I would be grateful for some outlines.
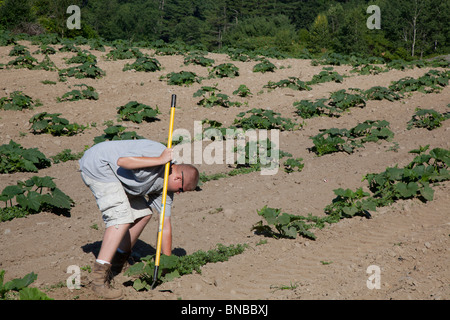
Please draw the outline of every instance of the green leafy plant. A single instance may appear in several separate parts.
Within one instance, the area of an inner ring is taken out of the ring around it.
[[[102,69],[97,66],[95,62],[89,61],[79,65],[63,69],[59,71],[59,77],[60,81],[65,81],[67,77],[73,77],[77,79],[89,78],[96,79],[102,78],[106,73]]]
[[[280,117],[280,113],[273,112],[275,111],[258,108],[253,108],[251,110],[237,114],[237,118],[234,120],[234,125],[239,128],[243,128],[244,130],[253,129],[264,129],[269,130],[269,129],[292,130],[296,128],[299,125],[295,123],[291,120],[292,119]],[[248,115],[248,117],[244,116]]]
[[[243,84],[239,86],[237,90],[233,91],[233,95],[237,95],[241,97],[245,97],[253,95],[252,94],[249,88],[244,84]]]
[[[22,278],[18,278],[11,280],[7,282],[4,282],[4,278],[5,270],[0,270],[0,300],[17,300],[15,299],[24,300],[53,300],[44,293],[37,288],[29,287],[37,278],[37,275],[33,272],[26,275]]]
[[[70,161],[82,159],[81,158],[85,152],[83,151],[76,153],[72,153],[71,149],[64,149],[64,150],[57,154],[49,157],[52,159],[53,163],[57,164],[57,163]]]
[[[229,63],[223,63],[212,68],[209,73],[209,77],[212,78],[226,78],[224,77],[234,78],[239,75],[239,68],[234,65],[235,64]]]
[[[199,83],[201,82],[201,78],[200,78],[193,72],[186,71],[182,71],[177,73],[173,72],[172,72],[164,76],[160,76],[160,80],[167,80],[168,85],[188,86],[194,83]]]
[[[255,54],[244,49],[238,48],[227,48],[226,52],[231,60],[236,61],[246,62],[256,58],[256,56]]]
[[[66,93],[61,97],[57,97],[57,101],[59,102],[70,101],[75,101],[88,99],[89,100],[98,100],[99,98],[98,94],[94,88],[85,84],[77,84],[74,86],[82,88],[80,89],[82,90],[77,90],[75,89],[71,91]]]
[[[56,50],[52,47],[46,44],[41,44],[38,50],[33,53],[36,54],[40,54],[51,55],[56,54]]]
[[[65,42],[59,49],[60,52],[78,52],[81,50],[78,46],[77,48],[74,43],[70,42]]]
[[[315,136],[311,137],[315,146],[311,149],[319,156],[336,152],[345,151],[349,153],[353,152],[353,149],[358,148],[359,144],[349,138],[350,135],[348,130],[346,129],[330,128],[332,129],[321,130],[322,132]]]
[[[21,45],[15,45],[11,51],[10,51],[8,55],[11,56],[17,56],[30,55],[30,53],[27,46]]]
[[[151,58],[147,56],[142,56],[137,58],[135,62],[131,64],[126,63],[122,71],[133,70],[140,72],[153,72],[161,70],[161,65],[159,61],[157,59]]]
[[[326,53],[321,57],[318,59],[314,59],[311,61],[311,65],[315,66],[320,65],[331,65],[338,66],[343,65],[352,64],[352,57],[337,53],[331,52],[333,53]]]
[[[49,85],[56,85],[57,83],[57,82],[49,80],[45,80],[41,81],[42,84]]]
[[[358,107],[362,108],[366,106],[366,99],[364,94],[358,93],[359,89],[349,89],[356,92],[351,94],[344,89],[331,93],[329,99],[317,99],[316,101],[304,100],[298,101],[293,103],[294,106],[298,115],[305,119],[323,115],[328,116],[340,116],[341,112],[347,111],[351,108]]]
[[[367,100],[381,100],[385,99],[392,102],[393,101],[398,100],[402,98],[402,96],[390,89],[385,87],[377,86],[375,86],[363,92]]]
[[[392,83],[389,88],[396,92],[404,93],[417,91],[425,93],[439,92],[448,85],[450,76],[450,71],[445,71],[431,70],[424,75],[416,79],[410,77],[406,77]]]
[[[9,110],[14,110],[33,109],[43,104],[38,100],[34,101],[31,97],[25,94],[21,91],[14,91],[8,97],[4,97],[0,98],[0,109]]]
[[[214,59],[207,58],[203,55],[199,53],[191,53],[184,58],[184,64],[187,65],[191,64],[200,65],[204,67],[208,67],[213,65],[215,61],[214,60]]]
[[[35,68],[38,62],[37,58],[32,57],[30,53],[26,53],[24,54],[19,56],[15,59],[8,62],[6,66],[8,67],[12,67],[17,69],[24,68],[29,69],[31,70]]]
[[[106,58],[112,60],[122,60],[126,59],[139,58],[144,56],[144,54],[137,48],[129,47],[128,45],[120,44],[119,44],[107,54],[106,53]]]
[[[311,137],[315,146],[311,149],[319,156],[331,153],[344,151],[351,154],[356,148],[362,147],[365,142],[375,142],[381,139],[390,141],[394,134],[389,128],[389,122],[382,120],[377,121],[367,120],[366,121],[357,125],[349,130],[345,129],[332,128],[330,129],[322,129],[318,135]]]
[[[157,40],[153,45],[155,48],[155,54],[160,55],[183,55],[190,51],[187,45],[181,41],[175,41],[171,43],[167,43],[162,40]]]
[[[258,233],[277,238],[290,238],[295,239],[299,235],[310,239],[315,240],[317,236],[309,230],[313,228],[318,228],[320,229],[324,227],[325,223],[333,223],[337,220],[330,216],[321,218],[310,215],[306,216],[295,215],[284,212],[281,209],[264,206],[263,208],[257,211],[258,215],[264,218],[265,221],[262,220],[253,225],[252,230],[254,230]]]
[[[158,120],[156,116],[161,113],[158,108],[154,109],[147,105],[135,101],[131,101],[124,105],[117,108],[118,117],[120,120],[131,121],[135,123],[142,123],[142,121],[152,122]]]
[[[9,144],[4,144],[0,146],[0,173],[28,172],[36,172],[40,169],[48,167],[51,165],[50,160],[41,152],[36,148],[24,148],[19,144],[10,139]]]
[[[409,151],[418,155],[404,168],[394,167],[389,167],[383,172],[375,174],[373,173],[367,174],[363,179],[368,181],[370,190],[372,191],[374,197],[377,201],[377,206],[384,206],[393,202],[399,199],[409,199],[415,197],[421,198],[425,201],[431,201],[434,195],[434,191],[429,184],[450,179],[450,174],[448,167],[450,164],[450,151],[445,149],[439,148],[432,149],[429,154],[425,154],[430,145],[414,150]]]
[[[225,246],[221,244],[218,244],[216,249],[205,251],[200,250],[188,255],[182,256],[170,255],[172,256],[161,255],[158,277],[157,283],[167,282],[184,275],[193,273],[194,271],[201,274],[201,267],[209,263],[213,263],[226,261],[231,257],[240,254],[245,251],[248,245],[235,245]],[[136,263],[126,271],[126,275],[133,276],[139,275],[139,279],[135,280],[133,284],[133,288],[138,291],[143,290],[149,290],[153,282],[154,265],[155,267],[153,256],[148,256],[141,259],[141,262]]]
[[[304,158],[289,158],[283,163],[284,167],[284,171],[288,173],[293,173],[291,172],[297,171],[299,172],[303,170],[304,166],[304,163],[302,163],[303,159]]]
[[[12,185],[5,187],[0,195],[0,201],[5,201],[5,207],[0,209],[0,220],[5,221],[10,220],[18,216],[11,216],[11,213],[19,213],[19,216],[38,213],[44,211],[67,215],[74,203],[74,201],[67,195],[59,189],[53,181],[55,178],[47,176],[43,177],[34,176],[26,181],[18,181],[16,185]],[[13,199],[15,200],[15,204],[13,204]],[[8,208],[8,201],[10,206]]]
[[[328,104],[333,107],[337,110],[341,112],[346,111],[350,108],[357,107],[361,107],[361,108],[366,106],[365,98],[359,94],[355,94],[347,93],[345,89],[344,89],[331,93],[330,98]]]
[[[315,101],[305,100],[298,101],[293,104],[296,109],[296,113],[304,119],[308,119],[313,117],[325,115],[332,116],[334,115],[334,109],[326,103],[328,99],[319,99]]]
[[[242,104],[239,102],[233,102],[229,101],[229,96],[225,94],[219,93],[221,90],[217,88],[217,84],[213,86],[202,86],[198,91],[193,94],[193,97],[203,97],[197,104],[204,107],[209,108],[217,105],[218,106],[226,107],[227,108],[233,106],[239,106]]]
[[[89,39],[88,41],[90,48],[90,50],[97,50],[102,52],[106,52],[104,40],[100,39],[92,38],[94,39]]]
[[[349,189],[344,189],[340,188],[334,190],[334,194],[338,196],[332,200],[332,204],[327,205],[324,212],[339,219],[352,217],[356,215],[370,217],[369,211],[376,211],[376,201],[369,197],[371,193],[364,192],[362,188],[358,188],[355,192]]]
[[[287,79],[281,80],[277,82],[275,82],[269,81],[268,84],[263,87],[272,89],[279,88],[289,88],[294,90],[303,91],[301,90],[306,90],[308,91],[313,89],[305,82],[296,77],[290,77]]]
[[[56,136],[71,136],[83,131],[88,127],[75,123],[71,124],[68,120],[64,118],[60,118],[61,113],[57,113],[51,114],[46,112],[42,112],[37,114],[30,118],[29,122],[31,123],[31,129],[34,134],[40,134],[47,133]]]
[[[414,127],[421,128],[425,128],[429,130],[432,130],[436,128],[441,127],[443,121],[450,119],[450,112],[443,113],[443,114],[439,112],[432,109],[425,109],[417,108],[415,113],[407,124],[408,131]]]
[[[275,65],[268,60],[266,59],[263,60],[263,61],[257,64],[253,67],[253,72],[259,72],[263,73],[270,72],[274,72],[276,68],[277,69]]]
[[[142,139],[145,137],[140,136],[134,131],[125,131],[126,129],[127,128],[120,125],[111,125],[106,128],[103,135],[95,137],[94,139],[94,143],[96,144],[104,141],[111,140],[109,141],[118,140],[127,140]]]
[[[342,83],[344,77],[336,72],[333,67],[324,67],[322,71],[318,74],[313,76],[311,80],[306,83],[309,85],[328,82],[333,82]]]
[[[404,70],[413,68],[413,65],[401,59],[396,59],[387,63],[386,66],[389,69],[393,69],[400,70],[404,71]]]
[[[349,72],[353,73],[357,73],[361,75],[374,75],[379,74],[383,72],[387,72],[388,70],[389,69],[385,68],[379,66],[370,64],[361,64],[363,65],[356,66]]]
[[[97,63],[97,57],[86,50],[82,50],[84,51],[77,51],[77,54],[74,56],[70,58],[65,58],[67,64],[76,64],[93,63]]]
[[[45,55],[44,59],[33,68],[36,70],[55,71],[58,69],[54,62],[52,61],[51,60],[48,55]]]

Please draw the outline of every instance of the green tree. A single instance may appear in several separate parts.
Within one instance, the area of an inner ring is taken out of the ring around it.
[[[0,25],[7,29],[13,29],[24,23],[32,22],[35,21],[35,17],[32,11],[31,0],[4,0],[0,6]]]
[[[310,30],[309,37],[309,42],[310,40],[309,46],[312,52],[317,53],[324,49],[329,48],[330,40],[328,21],[327,16],[323,14],[319,14],[316,18]]]
[[[383,28],[388,39],[397,45],[397,47],[406,49],[411,57],[419,55],[421,57],[428,54],[448,52],[450,44],[450,29],[449,24],[443,21],[450,21],[450,5],[448,1],[430,0],[399,0],[394,2],[390,1],[383,1],[380,6],[382,11],[383,21]]]

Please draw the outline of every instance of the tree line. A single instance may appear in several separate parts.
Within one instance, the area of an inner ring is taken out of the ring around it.
[[[332,52],[370,56],[383,56],[386,60],[403,59],[408,60],[443,54],[450,52],[450,2],[438,0],[294,0],[74,0],[0,0],[0,29],[36,34],[44,32],[56,33],[63,37],[82,36],[88,38],[100,37],[108,41],[119,40],[155,42],[159,40],[169,43],[178,41],[213,51],[228,47],[250,50],[272,48],[295,57],[307,52],[313,54]],[[69,30],[66,25],[69,15],[66,11],[71,4],[81,7],[81,30]],[[371,29],[367,27],[367,19],[372,15],[366,11],[371,4],[380,7],[381,29]]]

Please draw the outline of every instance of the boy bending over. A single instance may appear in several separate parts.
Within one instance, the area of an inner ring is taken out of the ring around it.
[[[160,212],[161,206],[165,164],[172,161],[169,174],[162,245],[161,249],[162,254],[170,255],[172,247],[171,209],[174,193],[194,190],[197,186],[199,175],[198,171],[193,165],[173,163],[173,151],[162,144],[151,140],[135,140],[107,141],[98,144],[87,150],[79,162],[82,179],[91,190],[95,198],[102,215],[106,228],[101,247],[91,275],[91,281],[93,291],[104,298],[111,299],[118,299],[122,297],[122,290],[113,288],[110,284],[111,272],[120,272],[131,253],[132,249],[150,218],[153,210]]]

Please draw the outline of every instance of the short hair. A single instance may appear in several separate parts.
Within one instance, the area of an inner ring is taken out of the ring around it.
[[[182,172],[183,170],[184,180],[184,190],[187,191],[192,191],[196,189],[198,184],[199,178],[199,173],[198,169],[194,166],[190,164],[179,164],[177,165]]]

